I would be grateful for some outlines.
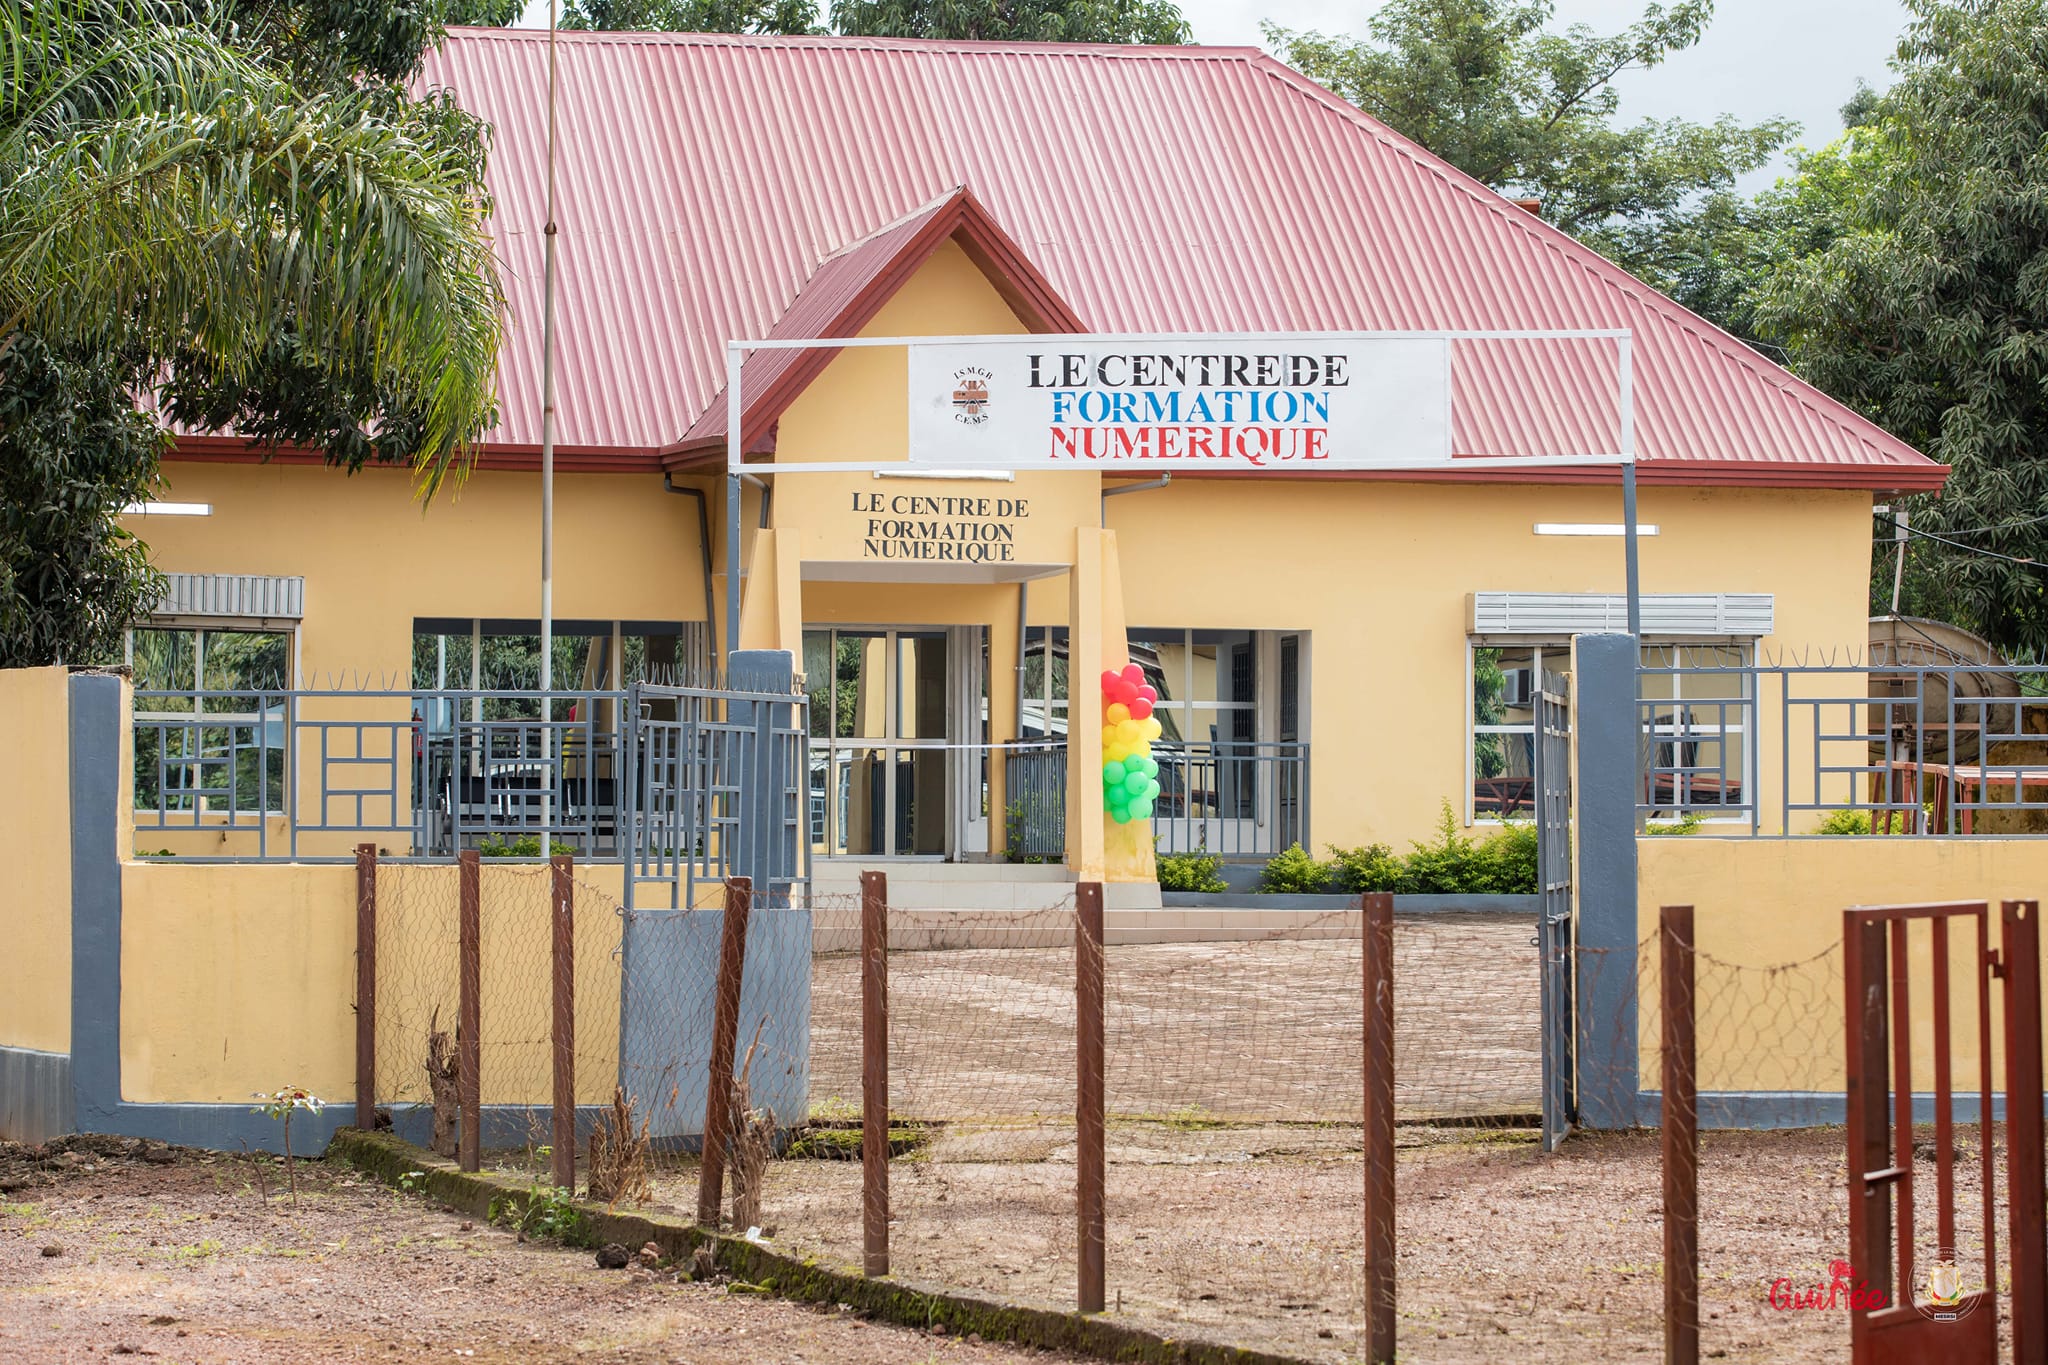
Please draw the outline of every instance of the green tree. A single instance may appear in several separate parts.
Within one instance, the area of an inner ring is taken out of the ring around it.
[[[568,28],[794,34],[833,32],[849,35],[967,40],[1048,41],[1130,44],[1178,44],[1190,41],[1190,29],[1178,6],[1167,0],[833,0],[829,28],[822,24],[818,0],[567,0],[561,24]]]
[[[822,32],[818,5],[812,0],[568,0],[561,13],[561,26],[568,29],[635,30],[769,34],[808,34]]]
[[[0,382],[0,668],[120,659],[123,629],[160,596],[161,580],[148,564],[145,548],[115,520],[125,504],[145,498],[154,482],[162,434],[153,421],[136,411],[124,369],[54,351],[37,338],[17,335],[5,359],[5,382]]]
[[[845,34],[943,39],[1173,45],[1190,42],[1190,28],[1177,5],[1165,0],[948,0],[835,0],[831,14],[836,31]]]
[[[263,432],[267,413],[315,414],[319,423],[275,421],[272,429],[293,439],[316,425],[352,463],[399,439],[430,488],[458,464],[491,416],[502,306],[479,194],[480,139],[439,100],[415,107],[392,82],[364,78],[306,91],[284,74],[283,39],[222,12],[155,0],[54,0],[0,10],[0,441],[44,489],[66,488],[62,503],[40,503],[66,520],[9,533],[6,570],[16,590],[0,650],[12,663],[91,658],[152,596],[141,551],[114,518],[154,483],[154,448],[114,398],[156,381],[172,416],[190,417],[196,394],[215,394],[209,415]],[[282,370],[296,389],[265,387]],[[338,434],[347,428],[364,439],[354,450]]]
[[[1942,538],[1913,541],[1906,609],[1951,618],[2011,650],[2048,648],[2048,596],[2043,593],[2043,565],[2048,563],[2048,179],[2048,6],[2041,0],[1908,0],[1915,16],[1895,60],[1896,82],[1884,95],[1863,101],[1859,123],[1842,142],[1803,161],[1787,195],[1812,211],[1824,244],[1811,252],[1780,251],[1757,292],[1757,322],[1807,378],[1953,469],[1941,497],[1910,500],[1913,528]],[[1890,555],[1872,576],[1888,607]]]
[[[1742,204],[1732,189],[1737,178],[1764,165],[1798,132],[1795,123],[1777,118],[1748,126],[1726,116],[1707,124],[1672,118],[1620,125],[1617,76],[1651,66],[1698,42],[1712,12],[1711,0],[1649,5],[1637,23],[1605,37],[1580,24],[1553,33],[1549,0],[1391,0],[1368,20],[1366,39],[1289,30],[1269,23],[1264,32],[1283,58],[1312,79],[1505,195],[1541,200],[1541,215],[1655,285],[1717,318],[1728,314],[1719,301],[1740,291],[1713,271],[1721,234],[1746,230]]]

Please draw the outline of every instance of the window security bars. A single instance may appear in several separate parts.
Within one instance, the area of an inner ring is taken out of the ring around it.
[[[1730,821],[1756,834],[2048,835],[2048,668],[1877,666],[1644,667],[1638,671],[1639,815],[1653,826],[1673,821]]]

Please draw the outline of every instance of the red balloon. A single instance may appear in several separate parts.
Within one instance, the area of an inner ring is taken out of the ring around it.
[[[1136,698],[1127,704],[1131,717],[1137,720],[1143,720],[1151,716],[1153,712],[1153,706],[1152,701],[1144,697],[1141,692]]]
[[[1128,681],[1135,687],[1143,685],[1144,677],[1142,667],[1135,663],[1127,663],[1121,671],[1121,676]]]
[[[1101,686],[1105,695],[1113,697],[1122,680],[1121,674],[1113,670],[1106,670],[1101,676]]]
[[[1157,691],[1151,685],[1143,685],[1138,690],[1138,697],[1145,701],[1148,705],[1156,704],[1159,699]]]
[[[1137,689],[1131,686],[1128,680],[1120,678],[1110,692],[1111,699],[1116,702],[1128,705],[1135,701],[1138,695]]]

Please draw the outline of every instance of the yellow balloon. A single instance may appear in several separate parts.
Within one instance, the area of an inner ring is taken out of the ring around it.
[[[1148,717],[1143,721],[1138,723],[1142,726],[1142,732],[1146,740],[1158,739],[1163,733],[1163,727],[1160,721],[1155,717]]]
[[[1121,743],[1123,738],[1121,730],[1118,726],[1105,724],[1102,728],[1102,741],[1106,751],[1110,748]]]
[[[1106,709],[1105,715],[1108,723],[1112,725],[1119,725],[1131,719],[1131,714],[1128,707],[1121,703],[1111,703]]]
[[[1104,756],[1105,762],[1124,762],[1130,755],[1130,751],[1119,745],[1112,745],[1104,749]]]
[[[1121,742],[1128,746],[1133,746],[1142,739],[1142,731],[1140,723],[1127,718],[1117,723],[1116,727]]]

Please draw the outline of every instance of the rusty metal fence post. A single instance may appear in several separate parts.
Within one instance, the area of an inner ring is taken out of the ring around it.
[[[466,1173],[479,1171],[481,1159],[480,1012],[481,977],[480,926],[480,855],[476,849],[462,850],[459,859],[460,892],[459,897],[458,1097],[460,1113],[458,1164]]]
[[[1694,925],[1693,906],[1666,906],[1660,912],[1661,1053],[1660,1060],[1664,1283],[1664,1341],[1666,1365],[1698,1365],[1699,1347],[1698,1167]]]
[[[2048,1226],[2048,1193],[2044,1193],[2044,1168],[2042,1018],[2039,907],[2036,901],[2007,901],[2002,904],[2000,972],[2004,994],[2006,1120],[2014,1365],[2044,1365],[2048,1360]]]
[[[1369,893],[1361,897],[1363,981],[1363,1125],[1365,1326],[1362,1355],[1368,1365],[1391,1365],[1395,1358],[1396,1292],[1394,1041],[1393,899],[1389,893]]]
[[[863,1273],[872,1278],[889,1274],[889,1170],[887,880],[883,872],[862,872],[861,931],[862,1049]]]
[[[1077,1134],[1078,1309],[1083,1313],[1102,1312],[1106,1302],[1106,1175],[1104,997],[1104,921],[1101,883],[1085,882],[1077,885],[1076,944]]]
[[[719,1226],[725,1162],[730,1126],[730,1103],[737,1038],[748,919],[751,907],[752,883],[749,877],[726,878],[721,941],[714,998],[713,1038],[709,1063],[697,1214],[698,1225],[714,1229]]]
[[[365,1132],[375,1128],[377,925],[377,848],[372,842],[357,846],[356,882],[357,889],[355,1126]]]
[[[564,854],[550,858],[550,891],[552,934],[552,1113],[551,1136],[552,1182],[559,1188],[573,1190],[575,1183],[576,1138],[574,918],[573,856]]]

